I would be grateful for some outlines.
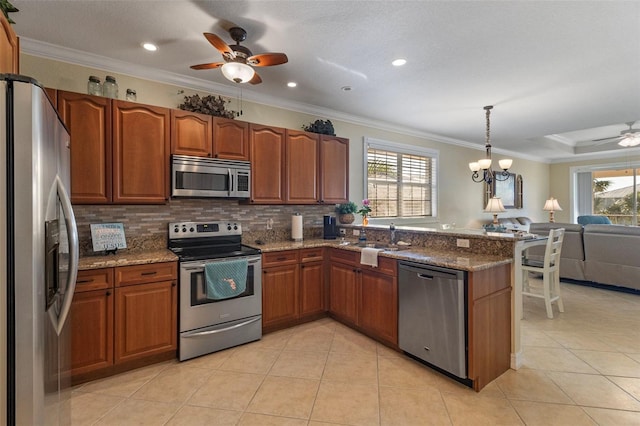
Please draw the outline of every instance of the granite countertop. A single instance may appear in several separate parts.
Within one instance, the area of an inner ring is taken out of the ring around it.
[[[381,251],[378,256],[393,258],[399,260],[404,260],[431,265],[445,267],[467,271],[477,271],[491,268],[500,265],[512,263],[513,259],[500,256],[483,255],[450,251],[436,250],[425,247],[408,247],[410,248],[396,251]],[[316,239],[312,240],[305,240],[301,242],[287,241],[267,243],[261,245],[251,244],[247,245],[259,249],[263,252],[267,252],[320,247],[330,247],[353,251],[361,251],[362,247],[358,246],[357,242],[349,241],[349,245],[341,245],[340,240],[333,240]]]
[[[166,262],[177,261],[178,257],[174,253],[167,249],[161,249],[159,250],[129,252],[120,252],[113,255],[87,256],[80,257],[79,262],[79,270],[87,270],[110,267],[135,265]]]

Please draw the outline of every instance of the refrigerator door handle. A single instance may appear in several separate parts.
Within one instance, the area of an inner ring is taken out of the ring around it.
[[[54,322],[55,328],[58,335],[62,334],[61,333],[71,308],[71,304],[74,294],[76,283],[79,259],[79,248],[77,226],[69,195],[66,190],[64,185],[59,176],[56,177],[57,190],[65,218],[66,227],[68,231],[69,251],[69,268],[64,295],[60,312]],[[49,310],[50,314],[55,310]]]

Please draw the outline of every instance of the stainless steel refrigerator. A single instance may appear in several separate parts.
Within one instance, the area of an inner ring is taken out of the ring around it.
[[[28,77],[0,73],[0,202],[0,315],[1,367],[0,424],[17,425],[71,424],[70,403],[70,350],[69,313],[77,276],[78,240],[75,219],[69,198],[70,174],[69,135],[41,86]]]

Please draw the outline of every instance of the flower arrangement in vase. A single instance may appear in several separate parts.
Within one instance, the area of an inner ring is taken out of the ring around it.
[[[372,210],[370,206],[370,202],[367,198],[362,201],[362,207],[356,212],[363,216],[362,226],[367,226],[369,221],[368,219],[368,215],[370,214]]]

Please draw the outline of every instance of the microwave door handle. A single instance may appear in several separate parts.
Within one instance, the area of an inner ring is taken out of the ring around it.
[[[231,196],[232,190],[233,192],[233,178],[230,167],[228,170],[229,184],[228,196]]]

